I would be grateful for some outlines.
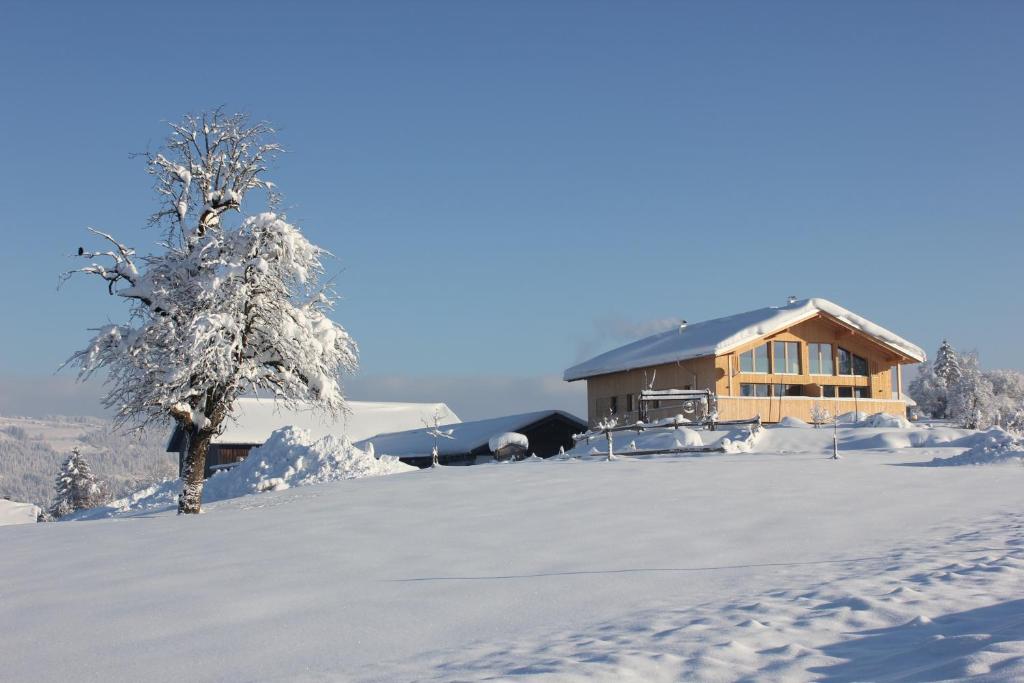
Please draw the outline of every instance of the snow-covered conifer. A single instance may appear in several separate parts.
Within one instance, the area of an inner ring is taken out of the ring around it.
[[[934,374],[944,383],[946,387],[953,387],[960,379],[962,374],[959,355],[945,338],[938,349],[933,367]]]
[[[173,418],[187,437],[179,513],[199,513],[206,454],[211,440],[229,417],[236,397],[249,391],[266,392],[293,408],[308,402],[330,413],[346,410],[339,375],[357,366],[357,346],[345,330],[327,317],[334,301],[329,290],[318,285],[324,251],[313,245],[282,215],[268,211],[248,216],[232,227],[221,221],[228,211],[241,211],[248,192],[262,192],[271,210],[276,206],[275,186],[264,177],[268,162],[281,150],[269,125],[250,122],[246,114],[226,115],[218,111],[188,117],[172,126],[164,150],[146,156],[162,205],[150,220],[165,230],[158,253],[141,256],[108,234],[92,231],[109,244],[97,251],[78,249],[90,264],[76,271],[101,277],[110,293],[122,298],[130,307],[128,322],[99,327],[91,343],[68,361],[78,366],[81,379],[105,368],[109,387],[103,403],[114,410],[119,422],[141,425]]]
[[[78,510],[95,507],[105,502],[105,496],[102,484],[97,480],[85,458],[81,454],[76,447],[62,464],[55,483],[55,495],[48,514],[54,518],[59,518]]]

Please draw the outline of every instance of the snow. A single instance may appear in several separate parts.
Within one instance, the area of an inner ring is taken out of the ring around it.
[[[586,426],[577,418],[565,412],[548,410],[499,417],[455,424],[439,422],[439,425],[451,430],[451,438],[438,440],[439,456],[469,453],[486,445],[493,436],[507,432],[515,432],[543,418],[553,414],[560,414],[571,420],[580,422],[582,432]],[[381,433],[355,444],[361,448],[372,442],[376,452],[398,456],[429,455],[436,441],[427,428],[391,433]]]
[[[53,681],[157,680],[292,680],[757,681],[1024,679],[1024,512],[1019,509],[1024,466],[921,467],[935,458],[955,456],[1000,435],[939,427],[889,428],[841,425],[838,430],[843,460],[829,460],[833,429],[765,428],[747,453],[643,457],[551,459],[527,465],[439,468],[273,491],[210,503],[198,517],[177,517],[172,510],[98,521],[0,527],[0,623],[18,624],[0,637],[0,659],[6,680]],[[897,448],[858,447],[868,441],[914,438],[922,445]],[[55,597],[73,576],[77,610]],[[616,444],[648,435],[616,434]]]
[[[964,452],[953,456],[936,458],[927,464],[935,466],[950,466],[996,464],[1024,464],[1024,439],[1010,434],[997,426],[988,430],[965,437],[955,442],[956,444],[969,447]]]
[[[38,506],[28,503],[22,503],[0,498],[0,526],[35,523],[41,511]]]
[[[513,445],[518,446],[525,450],[529,448],[529,443],[528,439],[525,435],[514,432],[504,432],[492,437],[488,441],[488,445],[491,452],[494,453],[503,448]]]
[[[902,353],[920,362],[927,358],[922,349],[892,332],[826,299],[810,298],[779,307],[768,307],[726,317],[691,324],[653,335],[599,355],[566,370],[563,377],[568,382],[592,376],[725,353],[745,343],[793,325],[820,314],[826,314],[853,328],[873,337]]]
[[[381,433],[419,428],[438,414],[442,424],[455,424],[461,422],[457,415],[444,403],[427,403],[348,401],[349,413],[339,415],[336,420],[309,407],[290,410],[268,398],[264,399],[246,397],[237,400],[233,417],[227,421],[223,432],[214,438],[213,443],[238,444],[261,444],[267,440],[272,432],[284,426],[293,426],[319,438],[330,435],[346,435],[353,443]]]

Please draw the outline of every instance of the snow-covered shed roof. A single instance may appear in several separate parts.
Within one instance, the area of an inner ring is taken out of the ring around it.
[[[224,431],[212,440],[216,444],[256,445],[264,443],[273,431],[286,426],[293,426],[308,431],[316,439],[327,435],[346,436],[355,442],[383,432],[391,432],[409,429],[432,423],[436,413],[442,423],[456,424],[462,421],[445,403],[423,403],[348,401],[349,414],[339,416],[335,419],[311,408],[300,410],[289,410],[269,398],[245,398],[238,399],[232,417],[228,419]],[[178,451],[178,431],[176,428],[168,445],[168,451]]]
[[[441,427],[442,432],[451,430],[450,438],[437,438],[438,451],[441,456],[476,453],[490,453],[489,442],[491,438],[503,434],[520,432],[548,418],[554,417],[569,421],[578,432],[586,431],[588,424],[568,413],[557,410],[546,410],[445,425]],[[431,453],[435,440],[424,428],[399,432],[379,434],[355,445],[363,449],[372,441],[376,454],[403,457],[427,456]]]
[[[809,298],[778,307],[767,307],[730,316],[700,322],[656,334],[609,351],[567,369],[563,376],[567,382],[598,375],[713,355],[719,355],[752,340],[773,333],[820,314],[825,314],[912,359],[922,363],[927,357],[922,349],[888,330],[828,300],[821,298]]]

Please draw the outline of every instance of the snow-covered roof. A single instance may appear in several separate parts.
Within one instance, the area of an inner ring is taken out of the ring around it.
[[[462,421],[445,403],[423,403],[348,401],[349,415],[339,415],[336,419],[312,409],[288,410],[269,398],[247,398],[238,398],[232,418],[228,419],[224,431],[213,439],[213,443],[228,444],[263,444],[274,430],[287,426],[293,426],[309,432],[314,440],[330,434],[339,437],[346,434],[353,443],[376,434],[410,429],[423,426],[425,422],[432,424],[436,412],[441,423],[456,424]],[[168,449],[175,450],[176,429]]]
[[[447,425],[444,425],[444,431],[451,430],[451,439],[441,438],[437,439],[439,455],[457,455],[469,453],[479,449],[490,452],[488,445],[491,438],[504,434],[517,432],[549,416],[559,415],[579,425],[580,431],[585,431],[586,423],[566,412],[555,410],[546,410]],[[426,429],[415,429],[396,433],[379,434],[355,445],[364,450],[369,442],[373,443],[375,452],[379,455],[408,456],[425,456],[430,454],[435,442],[434,437],[428,434]]]
[[[784,306],[763,308],[735,315],[700,322],[656,334],[609,351],[565,370],[564,378],[568,382],[593,376],[714,355],[719,355],[745,343],[780,330],[819,314],[826,314],[890,347],[900,353],[919,362],[926,360],[926,354],[922,349],[888,330],[826,299],[812,298],[793,302]]]

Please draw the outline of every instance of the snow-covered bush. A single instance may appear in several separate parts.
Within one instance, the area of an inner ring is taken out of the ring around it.
[[[217,111],[175,123],[163,151],[148,156],[148,168],[163,204],[150,221],[166,229],[161,253],[142,256],[104,232],[92,231],[110,245],[98,251],[78,250],[91,263],[76,271],[100,277],[110,293],[123,298],[130,306],[129,322],[98,327],[91,343],[70,358],[84,380],[100,369],[107,369],[109,390],[104,401],[121,422],[141,424],[173,418],[186,436],[185,478],[178,511],[197,514],[200,509],[206,453],[211,440],[229,417],[236,397],[251,391],[264,391],[291,406],[305,400],[331,413],[346,409],[338,375],[357,366],[357,347],[346,331],[327,317],[334,301],[328,289],[318,286],[324,251],[308,242],[284,216],[270,212],[254,214],[232,228],[221,221],[226,212],[240,211],[249,191],[265,191],[272,209],[277,202],[273,184],[263,177],[268,163],[280,150],[271,127],[263,123],[251,124],[245,115],[227,116]]]

